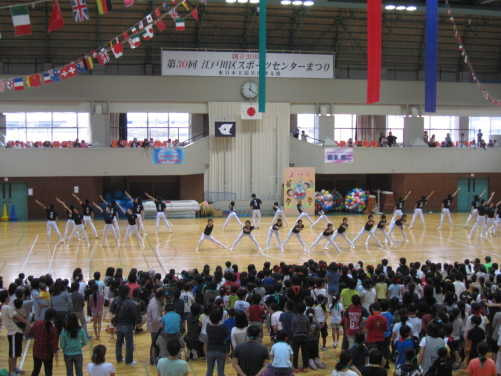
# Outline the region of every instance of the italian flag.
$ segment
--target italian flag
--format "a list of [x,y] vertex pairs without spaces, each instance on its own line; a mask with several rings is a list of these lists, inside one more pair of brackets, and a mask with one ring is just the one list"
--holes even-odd
[[184,31],[185,29],[185,23],[183,19],[179,18],[177,18],[175,22],[175,26],[177,31]]
[[28,10],[28,6],[21,5],[19,6],[15,6],[10,9],[11,12],[12,22],[15,29],[15,36],[29,35],[33,34],[32,33],[32,27]]

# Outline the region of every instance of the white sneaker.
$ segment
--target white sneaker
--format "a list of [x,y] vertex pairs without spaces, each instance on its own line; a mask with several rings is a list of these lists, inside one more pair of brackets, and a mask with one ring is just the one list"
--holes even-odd
[[136,361],[133,361],[130,363],[125,364],[129,366],[133,366],[137,365],[137,362]]
[[309,362],[308,363],[310,368],[314,370],[317,370],[318,368],[314,360],[315,359],[309,359]]

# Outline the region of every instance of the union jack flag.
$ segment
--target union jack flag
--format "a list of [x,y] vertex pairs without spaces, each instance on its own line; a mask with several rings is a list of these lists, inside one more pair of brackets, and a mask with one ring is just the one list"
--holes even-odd
[[90,19],[87,4],[87,0],[72,0],[72,8],[75,21],[76,22],[82,22]]

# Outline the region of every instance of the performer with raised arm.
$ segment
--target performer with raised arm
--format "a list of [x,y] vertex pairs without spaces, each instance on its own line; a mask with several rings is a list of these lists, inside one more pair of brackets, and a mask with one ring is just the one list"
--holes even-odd
[[60,241],[64,240],[60,232],[56,221],[58,216],[58,215],[53,204],[47,205],[36,199],[33,201],[39,206],[45,210],[46,214],[47,223],[46,224],[47,237],[50,242],[51,235],[52,229],[58,236]]
[[109,231],[111,231],[115,239],[117,247],[120,245],[119,234],[119,233],[113,223],[113,218],[114,218],[112,209],[110,205],[107,205],[104,210],[101,207],[94,203],[95,208],[103,214],[104,225],[103,236],[103,242],[104,244],[107,240],[107,235]]
[[323,209],[320,209],[318,213],[319,216],[318,217],[313,223],[312,226],[313,227],[317,224],[322,220],[326,222],[326,224],[327,226],[330,222]]
[[282,242],[281,242],[279,234],[280,229],[283,227],[283,223],[281,218],[279,218],[275,221],[271,223],[273,224],[269,227],[267,236],[265,249],[270,249],[272,239],[273,235],[276,239],[278,246],[283,253],[283,251]]
[[448,195],[442,202],[442,207],[439,225],[436,229],[441,229],[445,218],[446,216],[450,227],[451,226],[453,225],[452,217],[450,211],[452,204],[454,198],[456,197],[460,190],[460,188],[459,188],[453,193]]
[[156,228],[158,232],[160,225],[160,221],[163,220],[168,230],[172,231],[173,230],[173,226],[172,225],[168,220],[165,212],[166,208],[166,203],[157,196],[157,197],[145,192],[145,196],[150,199],[153,200],[156,208]]
[[119,211],[120,211],[124,214],[126,213],[125,212],[123,208],[115,201],[114,200],[110,202],[106,201],[102,196],[103,195],[99,195],[100,200],[106,205],[111,207],[112,212],[113,216],[113,224],[118,234],[120,234],[119,217]]
[[279,219],[281,219],[283,224],[288,225],[288,222],[286,218],[285,213],[283,209],[279,204],[278,201],[275,201],[272,208],[274,215],[272,220],[272,224],[277,222],[276,221]]
[[487,215],[489,211],[489,207],[488,207],[492,200],[494,196],[495,192],[492,192],[490,196],[487,201],[481,200],[477,207],[478,213],[477,211],[477,216],[476,221],[472,227],[468,235],[468,239],[470,239],[474,236],[477,229],[480,229],[480,239],[487,237],[488,233]]
[[313,226],[314,222],[307,212],[306,214],[306,212],[303,209],[302,201],[300,200],[298,200],[296,207],[299,214],[295,222],[296,223],[300,220],[302,221],[303,218],[305,218],[309,221],[311,226]]
[[365,239],[365,244],[366,248],[368,246],[369,238],[373,238],[382,249],[383,245],[380,241],[375,235],[373,229],[375,225],[374,216],[370,214],[366,223],[355,237],[352,242],[354,246],[357,241],[362,235],[367,234],[366,241]]
[[423,196],[418,200],[416,202],[414,211],[409,228],[409,229],[413,228],[413,226],[417,217],[419,217],[423,226],[425,225],[425,221],[423,213],[423,211],[427,203],[431,197],[434,193],[434,191],[431,191],[427,196]]
[[130,235],[134,235],[136,237],[138,244],[141,248],[144,248],[144,242],[142,237],[139,231],[138,224],[138,219],[137,221],[138,216],[134,211],[133,209],[129,208],[126,212],[126,213],[128,224],[126,228],[124,239],[125,244],[128,240]]
[[404,241],[406,242],[408,241],[407,236],[405,231],[406,215],[407,214],[403,214],[403,215],[399,217],[391,224],[389,229],[388,234],[393,241],[392,234],[395,228],[398,228],[400,231]]
[[128,199],[132,202],[133,210],[134,214],[136,214],[136,218],[139,231],[144,234],[145,233],[144,224],[144,207],[142,203],[142,201],[140,197],[133,198],[127,191],[124,191],[124,193]]
[[465,223],[464,227],[468,226],[470,221],[476,219],[478,214],[478,207],[481,202],[482,196],[486,193],[485,189],[480,195],[475,195],[471,203],[471,207],[470,212]]
[[81,206],[81,211],[83,215],[83,219],[84,225],[86,225],[90,227],[93,232],[95,237],[98,238],[98,234],[95,225],[94,226],[92,215],[94,212],[92,205],[96,203],[92,202],[91,202],[87,199],[84,201],[81,200],[78,195],[74,194],[71,195],[77,200],[77,201]]
[[222,248],[227,249],[227,246],[215,238],[212,234],[213,229],[214,227],[214,223],[213,219],[208,219],[208,222],[203,231],[199,239],[196,250],[198,252],[204,240],[208,240],[212,242]]
[[84,226],[83,217],[82,213],[76,208],[74,206],[73,211],[73,218],[75,225],[68,239],[68,241],[72,241],[71,240],[75,235],[79,241],[83,238],[86,242],[87,246],[90,246],[89,238]]
[[66,203],[57,197],[56,196],[56,200],[65,210],[67,218],[65,226],[65,228],[63,236],[64,241],[68,240],[68,236],[73,232],[75,226],[75,222],[73,216],[73,205],[68,206]]
[[393,216],[390,222],[391,223],[393,223],[397,217],[401,217],[403,215],[403,211],[405,207],[405,202],[408,198],[410,195],[412,191],[409,190],[403,198],[399,197],[395,204],[395,206]]
[[244,226],[243,225],[237,214],[236,210],[235,209],[235,203],[234,201],[230,201],[228,208],[228,215],[223,225],[223,231],[224,231],[226,227],[232,218],[233,218],[237,221],[240,226]]

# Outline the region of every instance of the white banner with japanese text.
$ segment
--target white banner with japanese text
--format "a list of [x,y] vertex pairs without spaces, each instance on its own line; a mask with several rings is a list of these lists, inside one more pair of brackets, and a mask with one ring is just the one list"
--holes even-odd
[[324,148],[325,152],[324,163],[353,163],[353,148]]
[[[233,77],[257,77],[259,69],[259,54],[255,52],[218,52],[196,51],[184,51],[162,50],[162,76],[200,76]],[[330,79],[334,78],[334,55],[304,54],[268,53],[266,66],[267,77],[280,78],[325,78]]]

